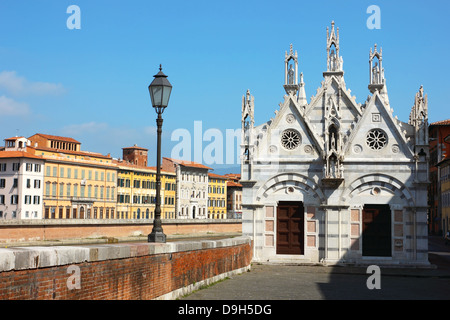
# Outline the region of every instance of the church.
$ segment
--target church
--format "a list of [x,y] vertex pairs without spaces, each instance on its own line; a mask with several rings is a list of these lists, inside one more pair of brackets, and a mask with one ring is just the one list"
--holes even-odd
[[242,100],[241,167],[243,234],[253,238],[253,261],[264,263],[308,263],[330,265],[428,265],[427,212],[428,163],[429,159],[427,98],[421,86],[414,99],[408,123],[397,119],[390,104],[383,65],[382,49],[375,45],[369,54],[368,95],[367,100],[359,104],[346,86],[339,42],[339,29],[332,21],[331,28],[327,27],[326,66],[321,84],[314,96],[307,101],[303,76],[299,71],[299,57],[293,46],[285,53],[284,88],[286,92],[272,119],[260,125],[254,124],[255,100],[248,89]]

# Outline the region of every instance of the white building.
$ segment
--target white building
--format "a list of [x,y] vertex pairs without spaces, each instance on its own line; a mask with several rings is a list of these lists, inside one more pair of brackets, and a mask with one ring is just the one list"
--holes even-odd
[[23,137],[14,137],[5,140],[5,148],[0,153],[0,219],[42,219],[43,183],[44,160],[40,157],[26,151],[29,141]]
[[167,158],[163,157],[162,169],[171,172],[175,172],[177,181],[176,183],[177,187],[175,202],[176,219],[208,219],[208,173],[211,168],[195,162]]
[[340,54],[339,33],[332,22],[331,30],[327,28],[327,68],[323,75],[323,80],[315,95],[307,102],[302,74],[298,75],[298,54],[291,48],[285,55],[284,100],[272,119],[258,127],[254,125],[255,101],[249,91],[242,99],[241,183],[243,187],[243,233],[254,238],[254,260],[262,262],[305,262],[331,264],[346,263],[405,264],[428,265],[427,222],[428,146],[427,99],[421,87],[415,98],[409,121],[403,122],[394,117],[388,96],[381,51],[376,45],[369,55],[369,97],[362,103],[357,103],[344,82],[343,60]]

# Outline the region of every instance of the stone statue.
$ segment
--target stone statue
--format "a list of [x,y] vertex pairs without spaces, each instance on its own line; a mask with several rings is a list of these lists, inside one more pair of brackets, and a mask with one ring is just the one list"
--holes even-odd
[[294,84],[294,71],[293,66],[294,65],[290,64],[290,68],[288,72],[288,84]]
[[373,84],[378,84],[379,82],[379,69],[378,62],[376,62],[374,67],[372,69],[372,75],[373,81],[372,79]]

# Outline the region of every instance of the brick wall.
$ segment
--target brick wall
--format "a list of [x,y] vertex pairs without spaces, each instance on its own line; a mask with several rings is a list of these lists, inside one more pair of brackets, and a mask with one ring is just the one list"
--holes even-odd
[[251,239],[244,237],[232,238],[234,239],[181,242],[158,244],[147,243],[68,247],[0,249],[0,300],[111,300],[172,299],[186,292],[186,288],[193,286],[230,272],[242,272],[250,267],[252,255]]
[[[83,220],[61,219],[62,220],[16,221],[5,221],[0,223],[0,243],[12,243],[20,241],[79,239],[87,238],[116,237],[129,237],[138,234],[146,235],[152,232],[153,225],[153,220],[145,222],[142,220]],[[166,235],[199,234],[229,233],[242,232],[242,220],[163,220],[163,230]]]

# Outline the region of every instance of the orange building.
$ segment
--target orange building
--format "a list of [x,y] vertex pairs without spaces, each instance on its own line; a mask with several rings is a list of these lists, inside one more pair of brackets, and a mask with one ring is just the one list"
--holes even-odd
[[450,156],[450,119],[431,123],[429,127],[430,163],[430,184],[428,190],[429,215],[428,220],[429,233],[434,234],[441,234],[444,226],[442,224],[443,219],[442,204],[442,193],[440,180],[442,167],[438,165],[441,161]]
[[38,133],[28,138],[30,142],[29,151],[33,150],[34,154],[40,156],[45,160],[43,200],[43,219],[109,219],[116,218],[116,187],[117,169],[110,156],[92,152],[81,151],[81,143],[72,138],[56,136]]
[[240,183],[240,174],[227,174],[225,175],[228,179],[227,184],[227,218],[232,219],[242,219],[242,186]]

